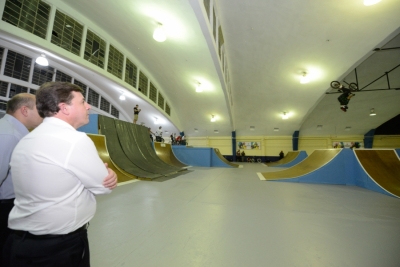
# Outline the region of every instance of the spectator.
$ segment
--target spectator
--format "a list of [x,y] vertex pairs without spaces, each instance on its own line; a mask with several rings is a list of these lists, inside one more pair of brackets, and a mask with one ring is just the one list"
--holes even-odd
[[31,130],[40,124],[43,120],[39,115],[36,108],[36,98],[34,95],[25,93],[20,93],[11,98],[7,103],[6,114],[0,121],[0,203],[0,264],[2,261],[2,255],[3,247],[10,232],[8,226],[8,220],[9,214],[14,205],[14,199],[15,197],[9,165],[12,153],[15,147],[22,137],[28,134],[30,129]]
[[150,138],[151,142],[153,142],[153,137],[154,133],[152,132],[150,127],[148,127]]
[[139,106],[140,105],[136,105],[134,108],[134,118],[133,123],[136,124],[138,119],[139,112],[142,110],[138,108]]
[[279,154],[279,159],[285,158],[284,157],[284,153],[282,150]]
[[95,194],[108,194],[117,184],[117,175],[103,164],[93,143],[85,133],[76,131],[76,129],[88,123],[90,105],[86,103],[79,86],[63,82],[50,82],[42,85],[37,92],[36,97],[37,110],[44,119],[42,124],[22,139],[15,148],[10,162],[15,194],[15,205],[9,214],[8,226],[12,231],[5,245],[3,266],[62,266],[75,267],[90,266],[89,249],[87,234],[88,221],[93,218],[96,208]]
[[236,155],[237,161],[241,161],[240,160],[241,153],[239,148],[236,152]]
[[162,130],[162,126],[159,126],[159,128],[155,133],[157,143],[158,142],[162,142],[162,132],[163,134]]
[[241,153],[241,161],[244,162],[245,162],[245,154],[244,149]]

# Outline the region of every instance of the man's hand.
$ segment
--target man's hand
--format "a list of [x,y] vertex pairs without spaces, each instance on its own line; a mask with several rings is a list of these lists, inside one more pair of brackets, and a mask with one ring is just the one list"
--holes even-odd
[[108,175],[104,178],[103,183],[104,187],[108,188],[112,190],[113,189],[117,186],[117,176],[115,172],[112,169],[108,168],[108,164],[106,163],[104,163],[108,171]]

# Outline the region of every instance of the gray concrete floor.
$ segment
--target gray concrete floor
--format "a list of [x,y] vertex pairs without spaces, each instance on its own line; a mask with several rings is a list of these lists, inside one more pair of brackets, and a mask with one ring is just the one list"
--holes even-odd
[[170,267],[186,267],[205,266],[209,267],[276,266],[317,266],[342,267],[346,266],[375,267],[400,267],[400,199],[373,192],[359,187],[260,181],[256,172],[283,169],[268,167],[260,164],[244,163],[244,168],[207,168],[193,167],[186,172],[175,177],[159,179],[154,181],[140,181],[118,187],[110,195],[98,196],[98,207],[89,229],[89,239],[91,251],[91,262],[93,267],[135,266]]

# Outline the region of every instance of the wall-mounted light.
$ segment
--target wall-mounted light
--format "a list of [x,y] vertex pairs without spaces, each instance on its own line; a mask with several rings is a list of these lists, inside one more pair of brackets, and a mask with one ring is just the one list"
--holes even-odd
[[198,133],[196,132],[198,132],[198,129],[196,128],[194,128],[194,132]]
[[216,120],[214,115],[211,115],[211,122],[215,122]]
[[274,131],[277,132],[279,131],[279,128],[274,128]]
[[42,66],[48,66],[49,64],[47,59],[45,55],[44,54],[40,54],[42,55],[40,56],[34,61],[38,64]]
[[370,112],[370,116],[375,116],[376,114],[375,110],[373,109],[375,108],[371,108]]
[[162,24],[160,23],[158,23],[158,25],[153,34],[153,38],[158,42],[164,42],[166,39],[166,34]]
[[364,0],[364,5],[366,6],[370,6],[378,3],[382,0]]
[[284,120],[288,119],[288,115],[287,112],[283,112],[282,119]]
[[250,131],[254,131],[255,130],[255,126],[250,126]]
[[203,90],[200,82],[198,82],[198,84],[196,86],[196,92],[198,93],[203,92]]
[[305,84],[310,82],[309,75],[308,77],[306,72],[303,72],[302,76],[300,80],[301,85],[302,84]]
[[345,131],[350,131],[351,129],[351,127],[345,127]]
[[126,100],[126,97],[124,93],[122,93],[119,97],[119,99],[123,101]]
[[214,133],[219,133],[219,131],[218,130],[214,130]]
[[322,130],[322,125],[317,125],[317,130]]

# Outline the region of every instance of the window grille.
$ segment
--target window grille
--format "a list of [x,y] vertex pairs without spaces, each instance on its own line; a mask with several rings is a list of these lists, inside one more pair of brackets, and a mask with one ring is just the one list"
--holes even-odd
[[63,82],[67,82],[71,83],[72,77],[58,70],[57,70],[56,74],[55,81]]
[[6,111],[7,101],[0,100],[0,110],[2,110]]
[[83,93],[82,93],[86,100],[86,98],[87,86],[83,83],[75,79],[74,78],[74,82],[73,83],[77,85],[83,89]]
[[157,103],[157,90],[155,86],[151,83],[150,82],[150,87],[149,98],[155,103]]
[[209,21],[210,19],[210,0],[204,0],[204,6],[207,13],[208,19]]
[[101,96],[100,103],[100,109],[108,113],[110,112],[110,104],[107,100],[102,97]]
[[221,59],[221,54],[222,46],[224,43],[224,39],[221,26],[219,26],[218,31],[218,40],[219,52],[218,50],[219,54],[219,55]]
[[137,68],[127,57],[126,61],[125,74],[125,82],[136,88],[137,84]]
[[53,68],[49,66],[42,66],[36,63],[35,62],[34,67],[32,81],[32,83],[40,86],[41,85],[46,82],[48,82],[52,81],[54,73],[54,68]]
[[32,63],[32,59],[31,58],[15,52],[9,50],[7,54],[6,63],[4,73],[5,76],[7,76],[25,81],[28,81],[29,77],[30,68]]
[[45,40],[48,25],[50,9],[50,5],[42,1],[38,0],[6,0],[2,20],[15,26],[31,33]]
[[121,79],[122,77],[122,73],[123,65],[124,55],[114,47],[111,45],[110,44],[108,62],[107,71],[117,77]]
[[87,30],[86,42],[84,55],[84,59],[97,66],[103,69],[104,69],[105,55],[106,46],[106,42],[97,35],[92,32],[93,31]]
[[8,82],[0,81],[0,96],[5,97],[7,97],[8,87]]
[[0,47],[0,65],[1,67],[1,63],[3,58],[4,48],[2,47]]
[[11,98],[16,95],[20,93],[26,93],[28,92],[28,88],[26,87],[14,84],[11,84],[10,88],[9,97],[10,98]]
[[158,93],[158,106],[164,110],[164,97],[160,94],[162,93]]
[[56,13],[52,33],[51,43],[52,43],[76,55],[80,56],[80,50],[83,31],[83,25],[79,23],[72,18],[56,9]]
[[100,98],[98,93],[93,90],[94,89],[89,88],[88,95],[87,103],[94,107],[98,108],[99,104],[99,98]]
[[30,94],[36,95],[37,90],[35,89],[30,88],[29,91]]
[[213,34],[215,41],[216,39],[216,29],[217,21],[216,17],[215,10],[213,7]]
[[111,115],[112,115],[117,118],[119,118],[119,111],[113,106],[111,106]]
[[148,86],[148,80],[147,76],[146,76],[141,72],[140,71],[139,82],[139,91],[143,94],[147,96]]
[[171,111],[170,107],[167,102],[165,105],[165,111],[170,117],[171,113],[170,115]]

